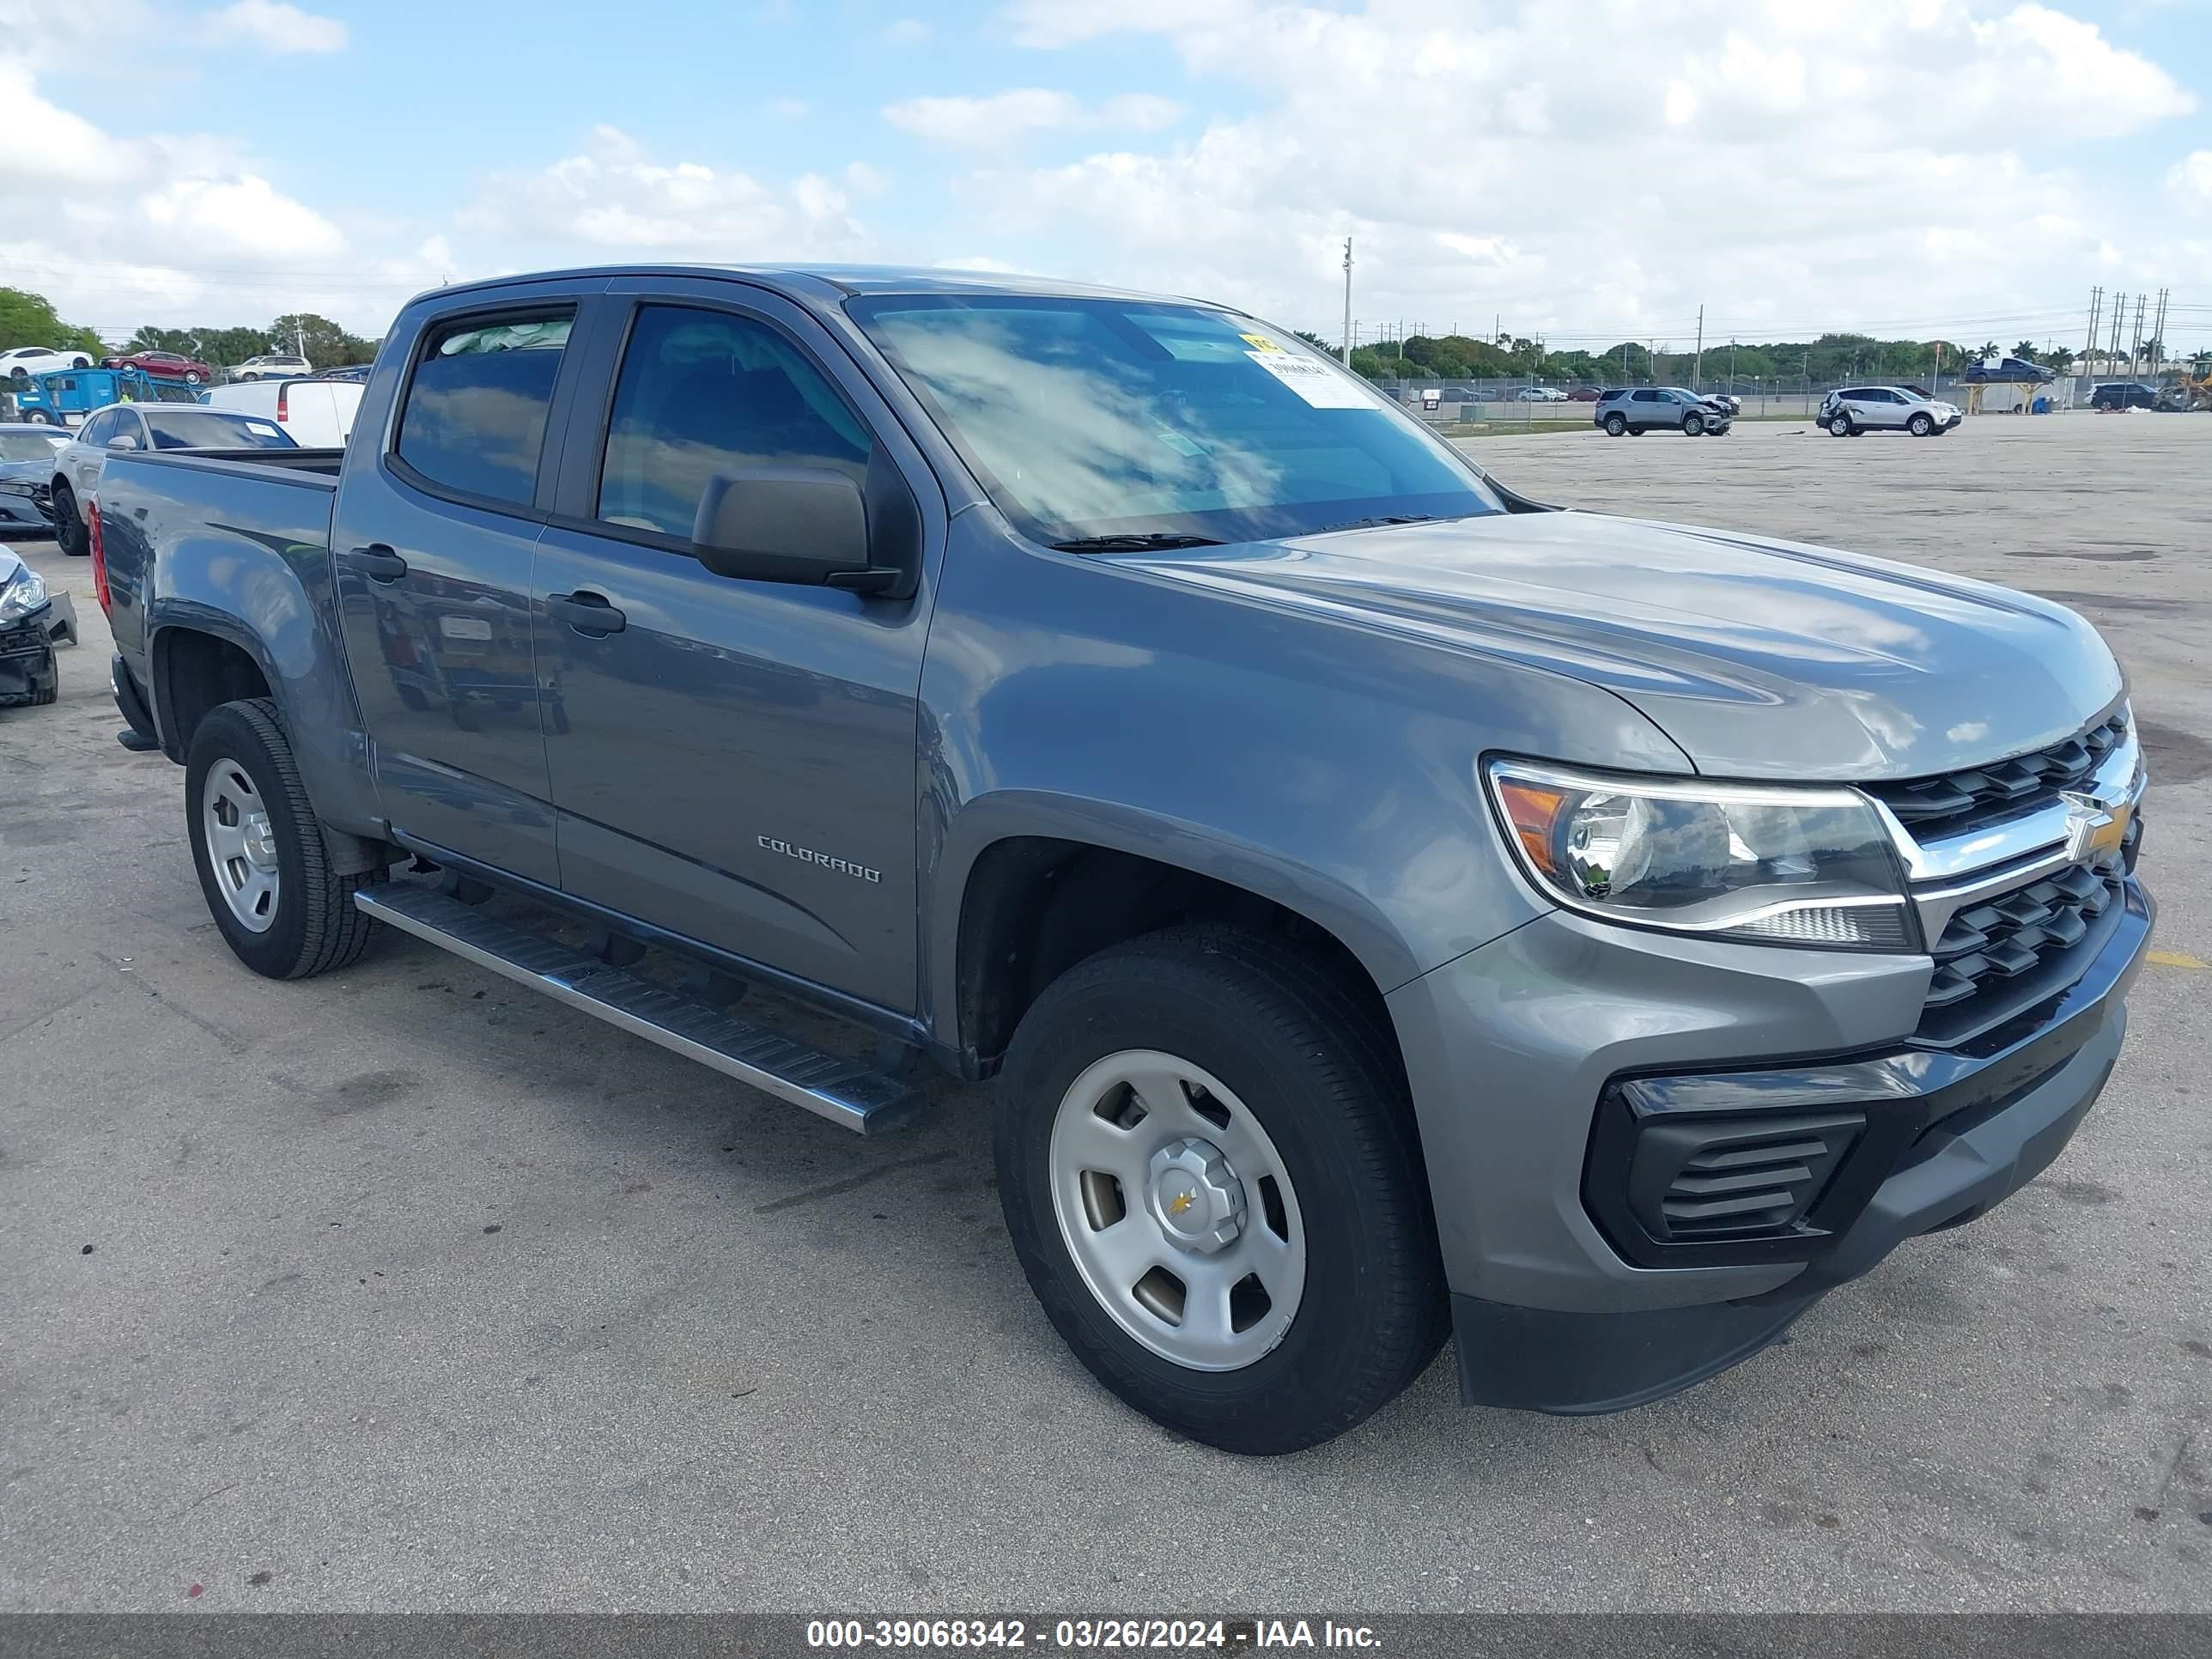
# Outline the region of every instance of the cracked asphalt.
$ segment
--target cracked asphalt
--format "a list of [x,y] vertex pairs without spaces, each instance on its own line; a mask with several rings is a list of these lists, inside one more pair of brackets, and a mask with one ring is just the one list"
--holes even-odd
[[1613,1418],[1569,1420],[1458,1409],[1448,1360],[1361,1431],[1310,1455],[1245,1462],[1171,1439],[1104,1395],[1061,1348],[1030,1299],[1000,1225],[981,1091],[940,1085],[933,1116],[907,1136],[867,1144],[408,939],[388,935],[356,970],[286,986],[252,978],[221,946],[191,877],[178,770],[115,745],[104,632],[84,563],[26,543],[33,566],[76,595],[87,642],[63,657],[61,702],[0,717],[0,1609],[769,1609],[790,1612],[1641,1609],[2212,1609],[2212,1124],[2206,1116],[2212,878],[2193,852],[2212,828],[2212,418],[1980,417],[1948,439],[1834,441],[1794,424],[1747,424],[1724,439],[1511,436],[1468,446],[1507,482],[1539,497],[1847,545],[2034,588],[2088,614],[2129,665],[2154,772],[2145,872],[2164,908],[2127,1048],[2105,1098],[2046,1176],[1975,1225],[1917,1242],[1810,1313],[1789,1342],[1676,1399]]

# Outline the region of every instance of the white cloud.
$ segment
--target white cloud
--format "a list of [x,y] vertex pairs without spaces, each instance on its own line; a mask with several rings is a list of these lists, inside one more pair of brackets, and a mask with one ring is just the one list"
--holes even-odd
[[2166,173],[2166,183],[2171,193],[2187,213],[2212,215],[2212,150],[2197,150],[2173,164]]
[[1012,146],[1032,131],[1109,129],[1150,132],[1174,125],[1181,118],[1182,107],[1172,100],[1150,94],[1120,94],[1092,107],[1064,91],[1027,88],[983,96],[920,97],[890,105],[881,113],[891,125],[933,141],[960,148],[989,149]]
[[343,50],[348,40],[348,28],[343,21],[307,12],[281,0],[237,0],[209,18],[209,27],[216,36],[245,39],[269,51],[280,53],[324,53]]
[[866,231],[851,215],[846,191],[819,174],[808,173],[781,186],[763,183],[745,173],[688,161],[659,162],[620,130],[602,125],[584,150],[532,173],[494,175],[459,219],[464,229],[532,248],[588,248],[625,258],[677,256],[724,261],[854,257],[866,246]]
[[2110,241],[2133,280],[2166,281],[2184,252],[2145,215],[2118,223],[2108,197],[2063,161],[2067,146],[2129,134],[2196,108],[2196,98],[2162,67],[2048,6],[1956,0],[1828,7],[1774,0],[1758,4],[1443,5],[1431,0],[1371,0],[1363,11],[1258,0],[1118,0],[1111,7],[1016,0],[1006,14],[1017,43],[1050,52],[1121,35],[1171,50],[1188,78],[1234,82],[1236,107],[1186,143],[1119,145],[1064,167],[990,169],[968,181],[974,240],[1049,251],[1040,225],[1056,232],[1059,267],[1097,280],[1213,294],[1304,325],[1334,314],[1343,235],[1358,240],[1356,308],[1362,315],[1486,327],[1494,312],[1522,331],[1690,334],[1699,305],[1743,330],[1988,315],[2072,299]]

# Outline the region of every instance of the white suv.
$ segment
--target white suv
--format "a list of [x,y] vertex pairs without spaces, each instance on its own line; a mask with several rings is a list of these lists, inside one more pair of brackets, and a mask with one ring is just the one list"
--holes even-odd
[[1943,434],[1960,424],[1963,413],[1956,405],[1934,400],[1917,387],[1892,385],[1846,388],[1832,391],[1826,397],[1816,418],[1818,423],[1837,437],[1860,435],[1868,431],[1899,431],[1922,437]]
[[311,363],[303,356],[283,354],[273,354],[250,358],[230,372],[234,381],[252,382],[260,380],[307,376],[313,372]]

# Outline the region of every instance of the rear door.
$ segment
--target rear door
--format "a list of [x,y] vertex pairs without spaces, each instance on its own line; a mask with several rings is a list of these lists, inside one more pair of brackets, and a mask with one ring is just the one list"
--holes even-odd
[[1663,423],[1670,418],[1662,392],[1650,388],[1642,388],[1632,392],[1626,414],[1632,426],[1643,427]]
[[382,810],[395,831],[416,842],[553,888],[560,880],[532,650],[530,610],[533,552],[548,514],[561,426],[574,374],[570,340],[600,279],[515,285],[490,300],[429,299],[402,316],[398,331],[415,344],[400,373],[385,380],[345,461],[331,543],[342,624]]
[[874,525],[880,504],[918,514],[922,548],[942,545],[943,494],[896,421],[822,325],[780,296],[728,281],[625,278],[613,284],[604,342],[604,404],[575,411],[562,471],[561,507],[538,550],[537,636],[563,887],[574,896],[886,1009],[914,1009],[918,692],[931,589],[926,558],[921,592],[908,599],[719,576],[697,562],[690,535],[702,490],[716,472],[768,463],[836,468],[864,483]]

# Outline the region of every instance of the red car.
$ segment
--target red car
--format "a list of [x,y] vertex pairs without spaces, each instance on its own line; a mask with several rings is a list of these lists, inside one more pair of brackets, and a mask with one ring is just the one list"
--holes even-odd
[[1595,403],[1599,398],[1599,392],[1594,388],[1578,388],[1567,393],[1569,401]]
[[193,386],[204,384],[214,378],[210,365],[175,353],[159,350],[144,350],[102,359],[102,367],[112,368],[137,368],[157,378],[179,380]]

